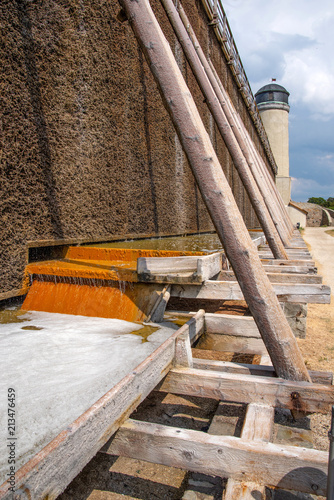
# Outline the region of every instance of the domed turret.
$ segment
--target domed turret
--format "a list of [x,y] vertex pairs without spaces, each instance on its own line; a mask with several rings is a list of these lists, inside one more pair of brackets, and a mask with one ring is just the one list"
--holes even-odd
[[284,109],[289,112],[290,107],[288,101],[289,93],[284,87],[277,84],[271,83],[261,88],[255,95],[257,105],[259,110],[266,109]]
[[285,204],[288,205],[290,201],[291,191],[291,179],[289,176],[289,143],[288,120],[288,116],[290,108],[288,100],[290,94],[284,87],[275,83],[271,83],[262,87],[255,95],[256,102],[260,113],[263,124],[268,136],[269,141],[278,169],[276,179],[276,184]]

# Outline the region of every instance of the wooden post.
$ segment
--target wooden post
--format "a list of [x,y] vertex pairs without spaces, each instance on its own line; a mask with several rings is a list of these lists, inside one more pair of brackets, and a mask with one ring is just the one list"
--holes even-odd
[[[174,5],[173,0],[161,0],[175,32],[182,47],[196,79],[200,87],[221,135],[227,147],[244,186],[248,194],[249,198],[265,234],[266,238],[275,258],[288,258],[283,245],[256,181],[255,181],[245,158],[245,144],[238,141],[235,135],[236,130],[231,127],[231,121],[229,121],[225,112],[226,106],[222,107],[214,89],[201,62],[201,57],[199,57]],[[191,29],[189,24],[188,28]]]
[[136,37],[141,47],[161,93],[165,107],[170,115],[212,220],[244,295],[271,357],[277,374],[283,378],[310,381],[302,356],[295,339],[260,261],[222,169],[189,90],[178,67],[169,45],[166,40],[147,0],[118,0],[125,12]]

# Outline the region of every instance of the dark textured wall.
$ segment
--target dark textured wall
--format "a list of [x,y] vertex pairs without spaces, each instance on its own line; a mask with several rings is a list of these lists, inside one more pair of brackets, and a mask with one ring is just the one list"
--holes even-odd
[[[76,238],[102,238],[129,233],[179,233],[212,229],[212,225],[153,79],[128,23],[120,23],[116,18],[120,5],[114,0],[1,0],[0,5],[0,45],[1,181],[1,272],[0,293],[20,288],[26,259],[26,242],[31,241]],[[256,220],[225,146],[218,133],[159,1],[153,0],[152,5],[174,52],[199,109],[248,226],[255,226]],[[185,0],[184,5],[205,52],[210,55],[258,147],[263,153],[252,122],[214,35],[207,26],[207,20],[199,0]]]

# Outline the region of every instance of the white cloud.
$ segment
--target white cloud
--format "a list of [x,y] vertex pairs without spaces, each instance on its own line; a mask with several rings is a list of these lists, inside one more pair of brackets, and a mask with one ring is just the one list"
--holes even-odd
[[277,78],[277,83],[284,85],[291,94],[290,100],[292,104],[297,103],[303,104],[308,107],[313,119],[334,115],[334,59],[332,55],[334,51],[333,23],[334,19],[332,0],[323,0],[317,3],[316,8],[312,0],[283,0],[275,4],[262,0],[255,0],[251,2],[244,0],[228,0],[223,2],[231,27],[234,37],[253,88],[255,93],[260,86],[270,82],[272,77]]
[[261,87],[271,82],[271,78],[276,78],[278,84],[283,85],[290,93],[289,101],[291,106],[289,117],[290,127],[290,173],[295,176],[292,183],[292,198],[296,201],[304,201],[313,196],[320,196],[327,198],[334,194],[334,143],[333,139],[334,121],[334,38],[333,34],[334,18],[334,7],[333,0],[322,0],[316,4],[311,0],[283,0],[275,3],[264,0],[222,0],[239,52],[254,94]]
[[292,200],[297,201],[307,201],[311,197],[322,197],[326,199],[331,196],[333,196],[334,190],[334,182],[330,185],[323,185],[312,179],[298,178],[292,177],[292,189],[291,196]]

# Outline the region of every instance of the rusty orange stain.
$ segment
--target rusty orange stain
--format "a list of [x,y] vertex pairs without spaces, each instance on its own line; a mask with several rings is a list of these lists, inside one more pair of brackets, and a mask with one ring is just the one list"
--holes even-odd
[[[194,252],[183,252],[139,249],[141,250],[86,247],[70,247],[64,259],[42,262],[32,263],[27,266],[26,271],[34,280],[22,307],[23,310],[31,310],[98,317],[122,319],[129,321],[142,321],[146,319],[159,295],[159,291],[164,285],[145,284],[137,282],[136,266],[138,257],[168,257],[184,255],[194,255]],[[202,251],[196,255],[204,255]]]
[[196,255],[206,255],[206,252],[177,251],[165,250],[135,249],[104,248],[95,247],[70,247],[67,252],[65,258],[70,259],[79,259],[83,260],[87,259],[96,260],[119,261],[129,261],[136,262],[138,257],[172,257]]
[[98,317],[122,319],[129,321],[143,321],[146,317],[150,308],[154,303],[154,296],[158,297],[152,288],[148,289],[142,284],[136,284],[124,283],[120,286],[119,282],[110,282],[109,286],[91,286],[83,284],[82,285],[70,283],[43,281],[34,280],[29,292],[22,306],[22,310],[30,310]]

